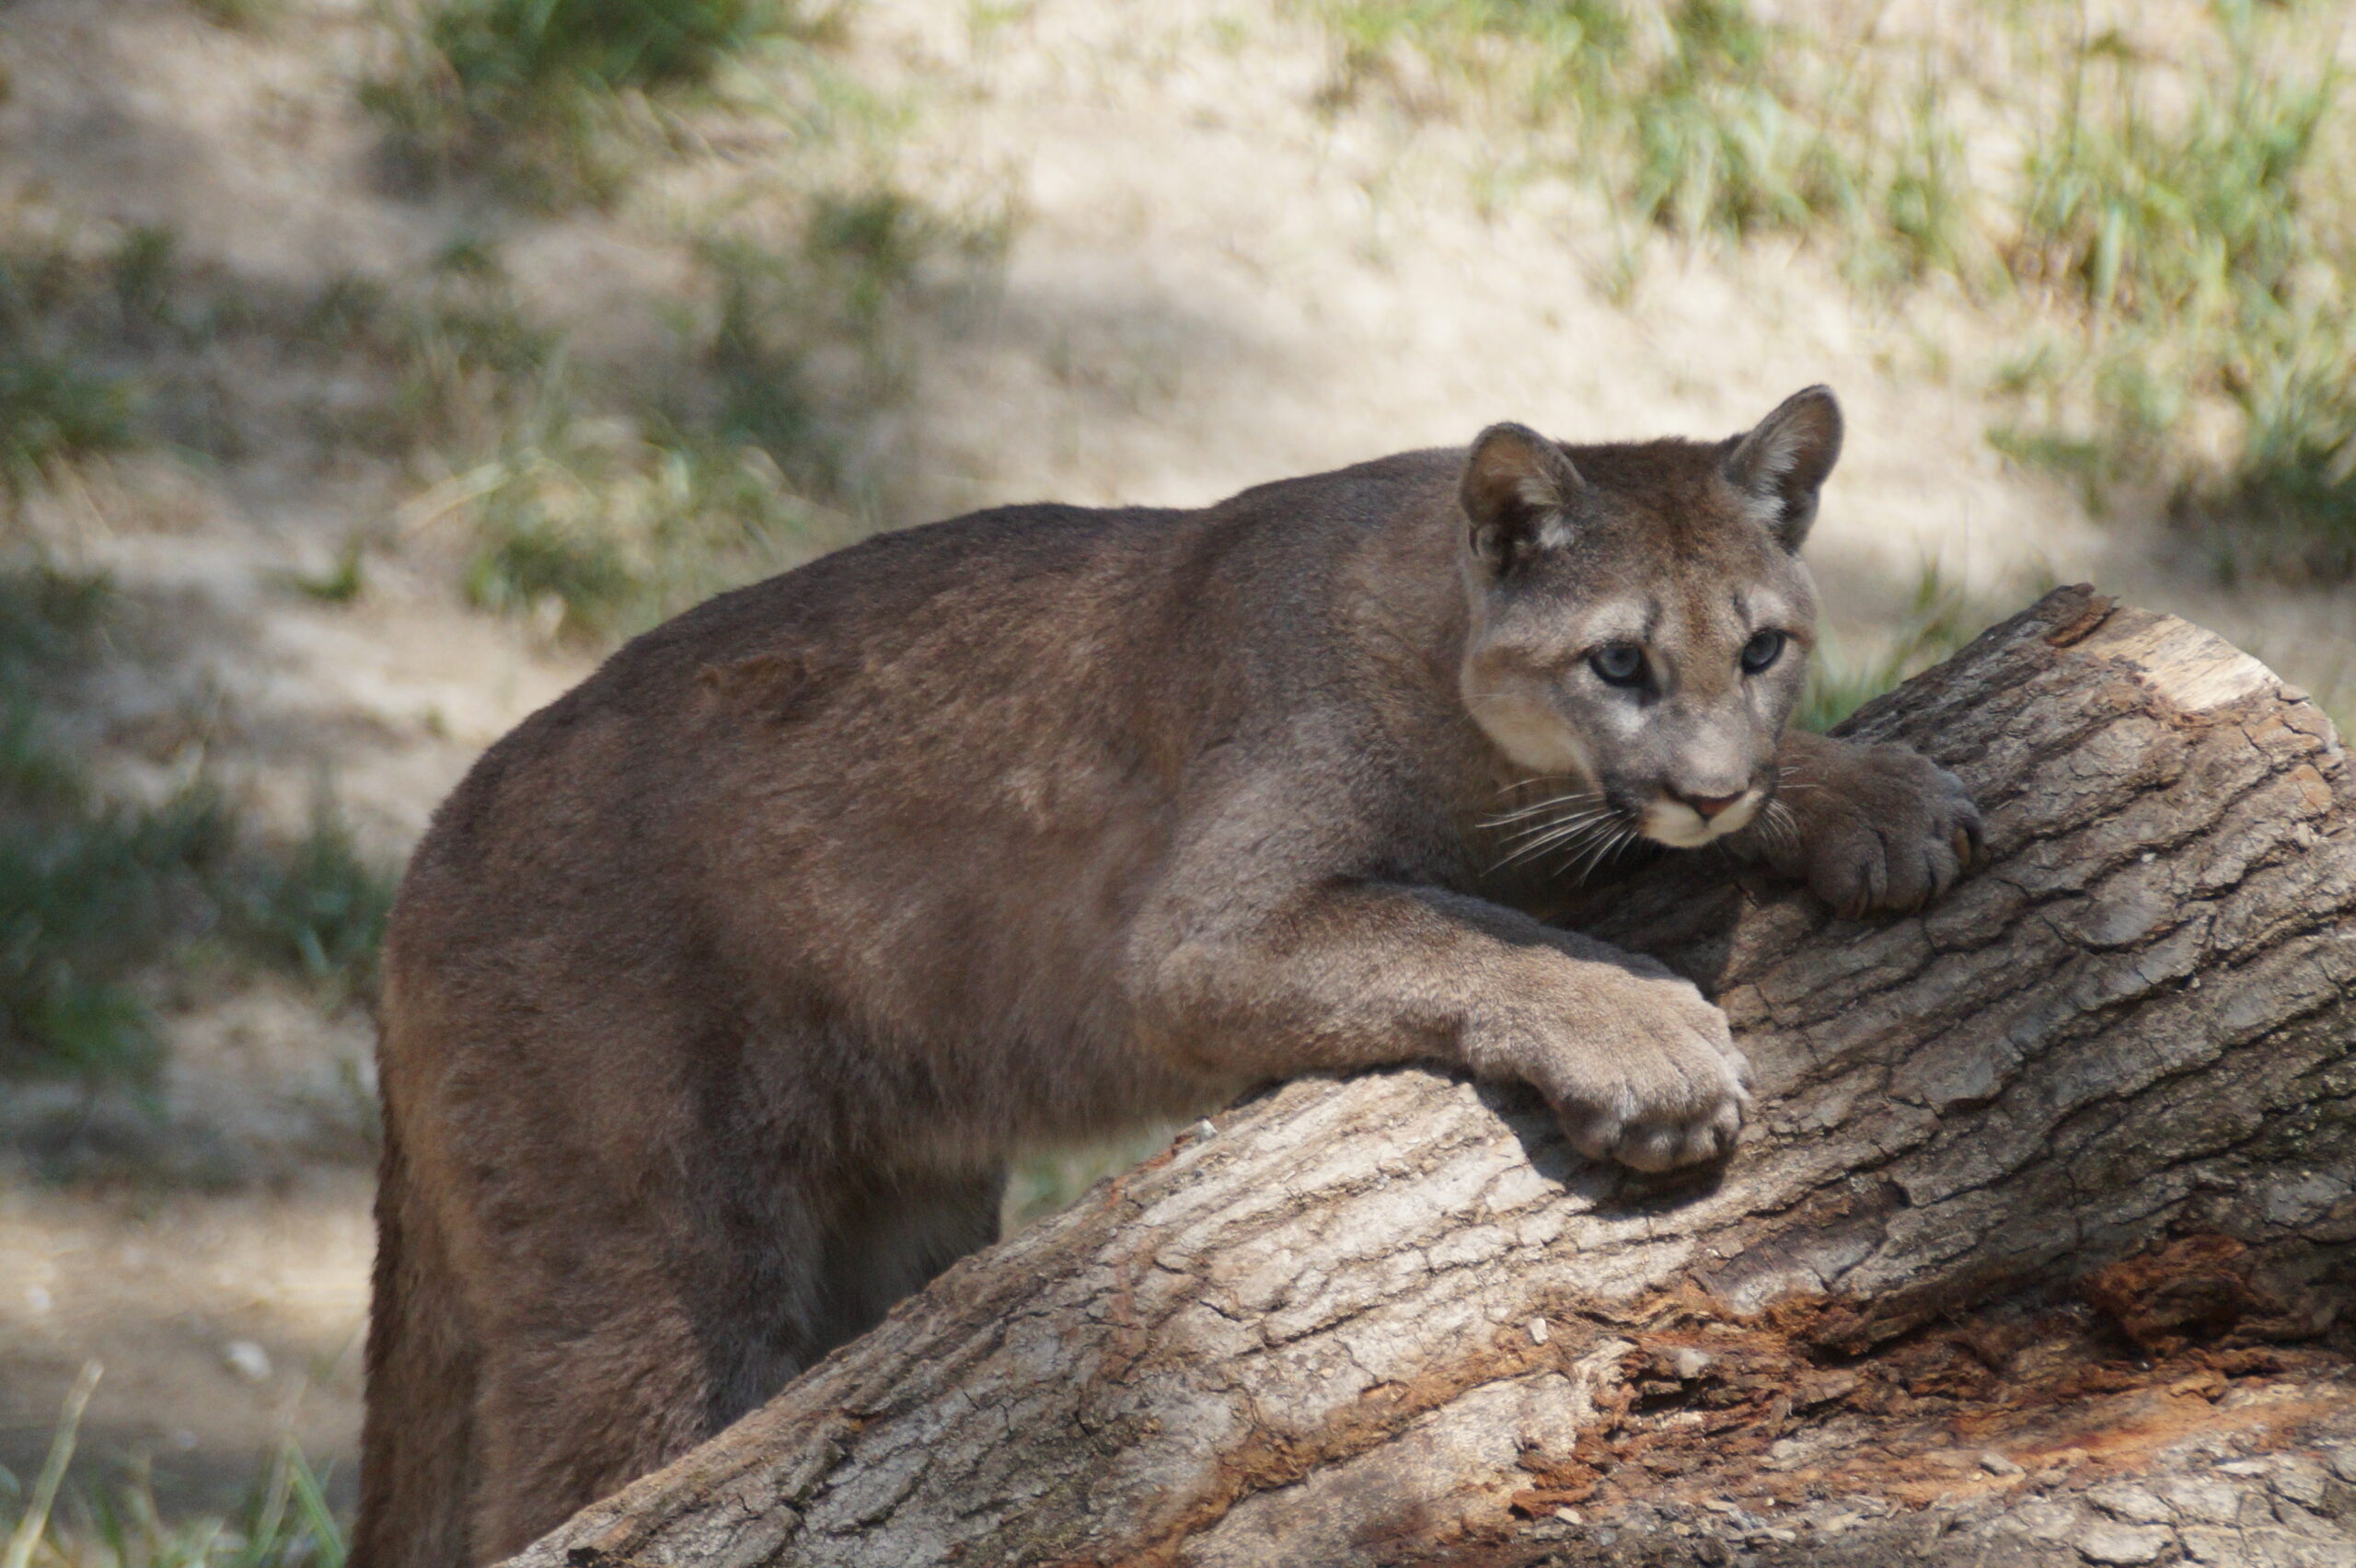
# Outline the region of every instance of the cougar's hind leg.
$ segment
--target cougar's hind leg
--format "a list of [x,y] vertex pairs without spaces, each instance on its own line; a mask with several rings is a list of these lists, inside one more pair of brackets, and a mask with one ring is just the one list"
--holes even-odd
[[740,1170],[736,1182],[687,1210],[667,1205],[641,1227],[610,1224],[569,1267],[539,1269],[527,1283],[510,1276],[502,1294],[519,1311],[486,1335],[476,1424],[482,1471],[474,1533],[475,1562],[487,1563],[514,1553],[583,1507],[676,1458],[776,1391],[814,1359],[821,1234],[805,1190]]
[[709,1434],[707,1378],[691,1324],[674,1294],[649,1279],[545,1282],[563,1306],[488,1334],[479,1373],[476,1414],[478,1479],[470,1533],[475,1564],[509,1557],[577,1510],[686,1451]]
[[853,1187],[826,1229],[818,1355],[869,1331],[898,1302],[918,1291],[954,1262],[997,1240],[1007,1173],[1002,1166],[980,1173],[916,1176],[876,1176]]

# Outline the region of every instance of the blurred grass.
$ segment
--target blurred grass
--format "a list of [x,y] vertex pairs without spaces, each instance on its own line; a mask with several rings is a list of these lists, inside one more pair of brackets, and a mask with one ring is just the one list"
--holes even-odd
[[[2097,504],[2122,488],[2161,491],[2170,514],[2198,531],[2222,570],[2336,581],[2356,573],[2356,168],[2331,20],[2319,4],[2217,0],[2097,29],[2081,6],[2030,0],[1973,19],[2001,35],[1987,64],[1936,52],[1939,40],[1869,21],[1853,32],[1776,24],[1741,0],[1684,0],[1660,8],[1589,0],[1304,0],[1334,38],[1335,102],[1382,93],[1411,113],[1501,116],[1531,162],[1602,190],[1616,222],[1738,247],[1776,234],[1823,248],[1855,285],[1894,299],[1935,282],[2015,327],[1991,383],[2016,407],[1990,434],[2005,456],[2073,478]],[[1634,242],[1625,238],[1615,286],[1626,286]]]
[[1017,1161],[1010,1173],[1008,1187],[1001,1206],[1001,1235],[1007,1235],[1064,1209],[1099,1182],[1161,1152],[1169,1146],[1177,1128],[1171,1124],[1155,1124],[1126,1136],[1096,1144],[1037,1151]]
[[[810,52],[835,15],[798,0],[423,0],[386,11],[391,64],[361,89],[392,140],[443,137],[437,178],[491,177],[469,195],[472,216],[426,263],[301,284],[191,260],[170,229],[87,222],[33,194],[0,202],[0,474],[15,525],[0,541],[0,1072],[143,1089],[158,1081],[157,999],[192,967],[264,968],[305,978],[329,1007],[365,995],[390,889],[323,792],[306,834],[274,840],[204,767],[167,799],[121,798],[97,778],[75,709],[113,649],[110,582],[56,569],[23,525],[32,498],[83,493],[84,476],[129,450],[203,465],[300,450],[324,472],[359,461],[390,464],[409,499],[380,525],[352,530],[329,571],[273,572],[269,582],[328,606],[366,599],[371,554],[420,548],[443,555],[464,598],[568,640],[609,642],[726,587],[788,567],[870,526],[876,499],[868,432],[903,394],[911,370],[907,317],[992,267],[1007,220],[939,212],[893,183],[885,143],[832,145],[841,124],[887,133],[889,119],[834,87],[837,125],[796,122],[789,166],[648,240],[679,259],[687,288],[639,352],[595,357],[515,283],[497,239],[534,209],[609,198],[675,152],[676,114],[738,112],[717,95],[722,76],[761,65],[747,103],[814,78]],[[225,27],[273,23],[278,0],[191,0]],[[333,398],[275,395],[271,370],[294,386],[333,387]]]
[[1853,271],[1877,282],[1965,266],[1970,202],[1958,135],[1942,121],[1940,78],[1926,63],[1909,75],[1859,73],[1802,29],[1769,23],[1741,0],[1683,0],[1663,6],[1623,5],[1614,0],[1312,0],[1312,8],[1336,38],[1340,60],[1327,97],[1337,103],[1387,91],[1423,113],[1450,112],[1467,98],[1497,106],[1518,126],[1537,167],[1602,185],[1617,220],[1684,236],[1739,242],[1763,235],[1841,234]]
[[29,246],[0,249],[0,480],[17,502],[60,462],[120,448],[130,441],[131,398],[121,380],[90,367],[76,352],[58,318],[78,284],[70,262],[53,247]]
[[253,31],[264,30],[285,13],[291,0],[188,0],[192,8],[216,25],[228,29]]
[[475,541],[463,581],[468,599],[482,608],[533,617],[549,634],[596,639],[639,628],[727,586],[792,565],[805,552],[816,510],[797,495],[762,446],[731,444],[673,428],[641,429],[629,421],[560,414],[542,429],[527,429],[489,463],[457,478]]
[[202,776],[157,803],[108,798],[57,732],[81,678],[104,657],[112,589],[104,577],[71,574],[39,561],[0,567],[0,1078],[65,1078],[98,1086],[149,1087],[162,1066],[148,980],[194,946],[209,943],[238,960],[308,978],[333,1005],[364,993],[372,979],[375,948],[390,902],[390,879],[364,858],[324,792],[305,838],[284,845],[258,831],[217,786]]
[[1819,733],[1831,730],[1865,703],[1958,651],[1991,621],[1989,616],[1976,612],[1959,585],[1932,563],[1919,569],[1909,603],[1886,637],[1872,650],[1851,649],[1827,628],[1811,662],[1807,683],[1791,721],[1801,729]]
[[817,36],[830,24],[830,13],[806,13],[792,0],[426,0],[410,9],[397,31],[396,63],[364,86],[362,100],[387,133],[388,155],[410,183],[431,185],[473,175],[486,176],[508,198],[544,208],[612,202],[665,142],[664,105],[709,88],[727,63],[772,41]]
[[[530,308],[492,241],[460,237],[408,276],[342,275],[306,293],[273,294],[179,265],[169,232],[134,229],[115,236],[22,232],[13,251],[0,244],[0,476],[19,502],[80,464],[135,446],[223,457],[304,440],[332,463],[340,453],[394,459],[419,476],[393,534],[427,518],[466,540],[457,585],[470,604],[527,619],[552,636],[592,642],[637,631],[715,592],[787,568],[867,528],[879,502],[866,432],[904,397],[912,373],[907,319],[990,272],[1009,234],[1004,214],[941,213],[872,174],[775,198],[764,223],[714,225],[684,240],[685,296],[668,311],[658,352],[618,363],[578,354],[568,330]],[[273,356],[295,374],[330,376],[350,393],[327,409],[266,409],[220,383],[214,358],[225,348]],[[325,604],[364,597],[369,549],[398,548],[401,539],[364,528],[349,536],[330,571],[279,573],[273,582]]]
[[[2043,290],[2080,324],[2085,343],[2075,361],[2047,367],[2044,429],[2027,441],[2005,432],[2005,449],[2100,481],[2157,477],[2169,485],[2177,515],[2201,524],[2228,570],[2255,567],[2297,576],[2344,577],[2356,569],[2356,321],[2348,294],[2347,176],[2325,133],[2342,94],[2331,54],[2255,7],[2229,3],[2215,6],[2213,45],[2172,83],[2121,39],[2097,36],[2073,52],[2060,106],[2028,146],[2013,272]],[[2176,461],[2206,408],[2231,410],[2237,427],[2223,451]]]
[[276,1444],[242,1506],[229,1516],[167,1522],[161,1516],[143,1470],[135,1468],[110,1485],[86,1492],[74,1488],[68,1479],[84,1407],[98,1371],[91,1362],[70,1391],[41,1473],[29,1488],[0,1468],[0,1568],[342,1568],[348,1556],[344,1531],[327,1501],[326,1482],[290,1436]]
[[410,503],[420,513],[455,515],[472,541],[462,582],[471,604],[530,619],[549,634],[593,641],[640,630],[717,591],[788,568],[866,529],[876,502],[859,446],[866,427],[904,396],[909,372],[899,322],[951,279],[986,269],[1006,242],[1003,218],[943,215],[887,184],[816,190],[800,206],[800,238],[790,246],[723,229],[704,236],[693,248],[694,303],[672,314],[670,356],[657,375],[626,386],[552,352],[527,381],[500,379],[515,406],[486,457]]

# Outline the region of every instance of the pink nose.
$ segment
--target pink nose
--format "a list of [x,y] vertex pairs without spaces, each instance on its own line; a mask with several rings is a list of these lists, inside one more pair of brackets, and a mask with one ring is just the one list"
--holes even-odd
[[1733,794],[1715,796],[1680,795],[1680,799],[1693,809],[1706,821],[1715,817],[1734,805],[1743,797],[1741,791]]

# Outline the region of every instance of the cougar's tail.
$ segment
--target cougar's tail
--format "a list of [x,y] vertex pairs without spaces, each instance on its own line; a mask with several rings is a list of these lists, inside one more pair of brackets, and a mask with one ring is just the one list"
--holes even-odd
[[362,1443],[361,1497],[349,1568],[471,1568],[468,1529],[472,1496],[472,1414],[476,1387],[475,1349],[437,1227],[421,1194],[412,1190],[395,1119],[387,1114],[375,1205],[377,1241],[366,1359],[366,1405]]

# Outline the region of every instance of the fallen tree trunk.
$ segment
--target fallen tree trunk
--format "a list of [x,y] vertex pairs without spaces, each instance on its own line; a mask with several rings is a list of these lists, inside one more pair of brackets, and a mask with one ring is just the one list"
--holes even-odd
[[1965,777],[1988,812],[1992,863],[1921,918],[1842,923],[1802,892],[1672,856],[1588,926],[1667,958],[1724,1002],[1759,1072],[1758,1120],[1725,1172],[1676,1182],[1585,1165],[1525,1094],[1415,1070],[1289,1085],[1230,1111],[1063,1213],[964,1262],[715,1441],[582,1514],[514,1561],[523,1568],[786,1564],[1949,1563],[2356,1563],[2356,1385],[2340,1312],[2356,1272],[2356,778],[2324,717],[2260,666],[2202,630],[2063,589],[1858,716],[1854,732],[1915,744]]

